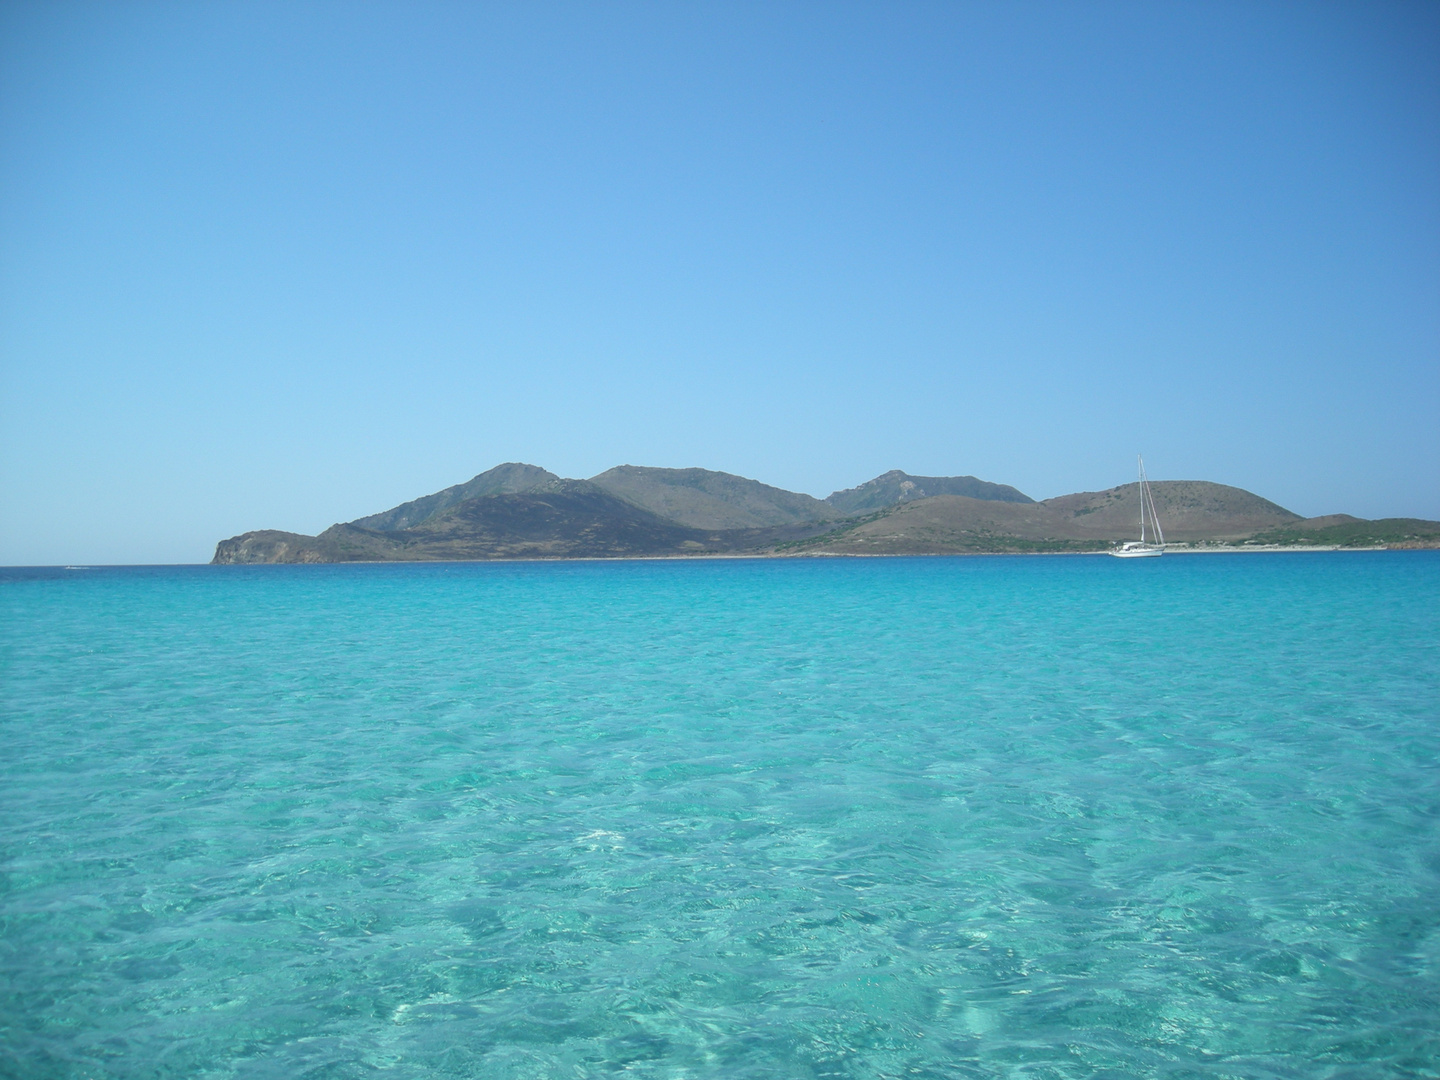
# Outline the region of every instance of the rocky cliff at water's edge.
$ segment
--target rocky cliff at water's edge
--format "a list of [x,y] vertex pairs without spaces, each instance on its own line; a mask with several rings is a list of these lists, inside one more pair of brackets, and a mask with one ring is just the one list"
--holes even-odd
[[317,537],[275,530],[251,531],[218,543],[212,564],[315,563],[332,562],[317,546]]

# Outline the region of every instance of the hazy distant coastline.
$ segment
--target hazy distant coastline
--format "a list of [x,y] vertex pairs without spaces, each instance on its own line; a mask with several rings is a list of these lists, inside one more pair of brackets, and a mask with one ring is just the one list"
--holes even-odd
[[[1138,492],[1136,484],[1036,501],[1013,487],[969,477],[922,477],[895,470],[821,500],[716,470],[619,466],[586,480],[565,479],[534,465],[507,462],[447,489],[332,527],[315,536],[272,530],[253,530],[218,543],[215,564],[304,563],[747,556],[1092,553],[1137,536]],[[1152,487],[1166,535],[1181,550],[1229,551],[1296,548],[1440,547],[1440,523],[1413,519],[1366,521],[1343,514],[1307,519],[1248,491],[1206,481],[1154,481]]]

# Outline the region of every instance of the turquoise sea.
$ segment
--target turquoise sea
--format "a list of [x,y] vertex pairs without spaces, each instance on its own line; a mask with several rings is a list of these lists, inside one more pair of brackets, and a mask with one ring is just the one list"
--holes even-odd
[[943,1078],[1347,1078],[1440,1076],[1440,552],[1114,558],[1048,557],[0,570],[0,1076],[26,1078]]

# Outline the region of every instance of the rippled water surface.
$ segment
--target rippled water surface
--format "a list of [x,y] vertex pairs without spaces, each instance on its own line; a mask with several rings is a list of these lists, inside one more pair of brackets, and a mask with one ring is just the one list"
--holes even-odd
[[1440,1074],[1440,555],[1393,552],[1113,560],[1087,557],[0,571],[0,1075],[23,1077],[1065,1077],[1390,1077]]

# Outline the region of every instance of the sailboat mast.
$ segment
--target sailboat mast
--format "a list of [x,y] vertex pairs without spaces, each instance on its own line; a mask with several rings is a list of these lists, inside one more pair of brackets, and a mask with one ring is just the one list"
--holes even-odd
[[1143,464],[1143,457],[1137,454],[1140,503],[1140,540],[1142,544],[1146,542],[1146,485]]
[[1164,543],[1163,532],[1159,523],[1158,514],[1153,497],[1153,490],[1149,488],[1147,479],[1146,490],[1147,488],[1147,500],[1149,504],[1151,522],[1153,531],[1155,535],[1155,543],[1163,547]]

